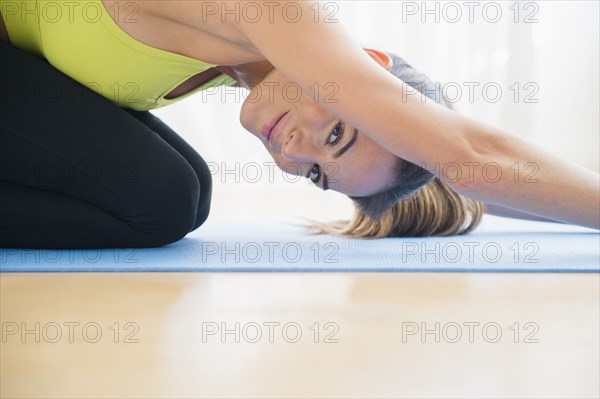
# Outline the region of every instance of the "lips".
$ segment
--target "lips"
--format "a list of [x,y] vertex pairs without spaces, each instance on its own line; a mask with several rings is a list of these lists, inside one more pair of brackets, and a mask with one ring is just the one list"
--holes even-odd
[[272,147],[278,136],[284,123],[287,118],[286,117],[289,111],[282,114],[275,118],[264,126],[261,132],[261,134],[270,145]]

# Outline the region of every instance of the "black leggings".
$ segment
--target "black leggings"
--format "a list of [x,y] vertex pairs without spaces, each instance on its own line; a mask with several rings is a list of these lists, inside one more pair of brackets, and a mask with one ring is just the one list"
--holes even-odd
[[175,242],[204,223],[209,214],[212,186],[210,170],[200,155],[178,135],[150,112],[140,112],[121,108],[57,70],[46,61],[0,40],[0,247],[23,248],[95,248],[156,247]]

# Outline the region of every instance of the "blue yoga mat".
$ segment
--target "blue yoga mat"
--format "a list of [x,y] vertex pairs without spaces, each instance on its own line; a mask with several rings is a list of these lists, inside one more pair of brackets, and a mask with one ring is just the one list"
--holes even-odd
[[406,271],[536,272],[600,272],[600,234],[595,230],[569,225],[515,220],[486,215],[478,229],[464,236],[415,238],[388,238],[376,240],[349,239],[323,235],[313,236],[304,234],[302,228],[289,224],[297,222],[253,221],[238,222],[210,220],[178,242],[163,247],[146,249],[56,250],[41,250],[0,248],[0,271],[5,272],[158,271]]

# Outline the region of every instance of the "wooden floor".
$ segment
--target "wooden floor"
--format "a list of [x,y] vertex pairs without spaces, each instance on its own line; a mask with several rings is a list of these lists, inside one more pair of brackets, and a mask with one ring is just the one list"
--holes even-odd
[[0,275],[2,338],[0,360],[1,398],[57,398],[328,397],[520,397],[599,397],[600,279],[599,274],[330,273],[44,273],[34,274],[4,273]]

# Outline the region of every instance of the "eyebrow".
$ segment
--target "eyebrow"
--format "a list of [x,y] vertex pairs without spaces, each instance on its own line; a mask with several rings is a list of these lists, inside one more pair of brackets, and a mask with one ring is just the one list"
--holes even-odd
[[350,141],[338,151],[333,155],[333,159],[337,159],[351,148],[357,140],[358,132],[357,128],[354,128],[354,132],[352,137]]
[[[340,157],[352,147],[355,143],[357,139],[359,133],[357,128],[354,128],[353,136],[352,137],[348,142],[348,143],[335,153],[333,155],[333,159],[337,159]],[[321,189],[326,192],[329,188],[328,179],[327,175],[323,172],[323,186]]]

